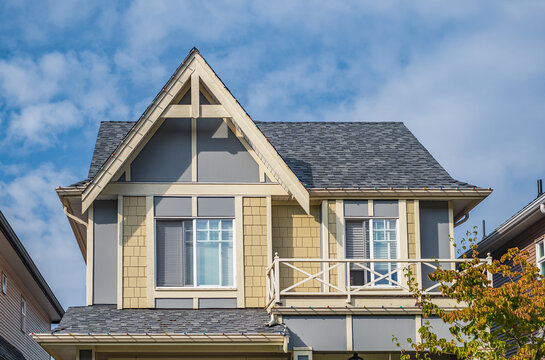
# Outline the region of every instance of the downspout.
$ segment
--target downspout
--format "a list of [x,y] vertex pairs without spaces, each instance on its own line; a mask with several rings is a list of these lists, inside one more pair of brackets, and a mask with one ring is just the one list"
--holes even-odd
[[463,218],[462,218],[455,223],[454,226],[455,227],[456,227],[466,222],[469,218],[469,213],[467,212],[465,212]]
[[68,212],[67,206],[64,206],[64,212],[66,216],[78,223],[86,227],[86,229],[88,225],[86,222],[72,214]]

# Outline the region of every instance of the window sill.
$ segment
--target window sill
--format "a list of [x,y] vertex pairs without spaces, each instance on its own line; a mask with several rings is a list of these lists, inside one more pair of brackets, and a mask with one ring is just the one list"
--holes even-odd
[[155,287],[156,292],[157,291],[236,291],[237,289],[238,288],[232,287]]

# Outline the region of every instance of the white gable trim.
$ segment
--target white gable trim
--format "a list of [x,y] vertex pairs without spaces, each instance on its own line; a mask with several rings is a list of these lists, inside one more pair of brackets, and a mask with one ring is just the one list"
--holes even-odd
[[[237,129],[244,134],[250,145],[268,169],[285,189],[308,213],[310,204],[309,193],[250,118],[197,51],[193,51],[182,64],[161,92],[118,147],[115,154],[110,157],[82,194],[82,212],[85,212],[136,150],[157,121],[166,117],[178,117],[180,113],[191,118],[200,117],[204,115],[216,117],[228,115]],[[200,105],[198,101],[198,85],[192,87],[192,101],[192,105],[169,105],[189,80],[193,85],[198,83],[199,78],[222,105]]]

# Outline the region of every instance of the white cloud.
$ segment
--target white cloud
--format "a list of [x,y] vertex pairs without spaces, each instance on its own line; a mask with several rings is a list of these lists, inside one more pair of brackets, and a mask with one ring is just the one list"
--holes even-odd
[[83,304],[84,284],[84,262],[54,189],[61,184],[65,184],[75,181],[74,177],[68,169],[62,169],[46,163],[9,181],[0,181],[0,208],[55,293],[64,306]]

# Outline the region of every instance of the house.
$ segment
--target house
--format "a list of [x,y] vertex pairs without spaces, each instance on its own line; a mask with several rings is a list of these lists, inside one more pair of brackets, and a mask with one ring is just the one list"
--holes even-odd
[[[540,270],[541,274],[545,276],[545,195],[542,190],[542,180],[538,180],[537,187],[537,197],[488,235],[483,238],[476,246],[480,256],[490,253],[494,259],[499,259],[511,248],[516,247],[528,253],[530,262],[534,263]],[[499,287],[510,279],[501,276],[501,274],[495,274],[493,280],[493,287]]]
[[[449,237],[457,223],[467,220],[468,212],[492,192],[453,179],[437,162],[401,122],[254,122],[197,50],[193,49],[137,122],[101,122],[88,179],[56,190],[87,265],[87,306],[69,308],[55,332],[35,334],[34,338],[57,359],[101,359],[177,357],[288,359],[347,359],[355,350],[374,360],[400,356],[392,337],[395,333],[406,347],[406,337],[416,338],[421,315],[407,288],[404,272],[411,267],[430,294],[437,294],[437,285],[429,283],[425,275],[439,262],[457,263]],[[446,308],[454,304],[450,299],[436,298]]]
[[50,359],[50,355],[31,338],[30,333],[49,333],[52,323],[58,323],[64,314],[64,310],[4,216],[0,210],[0,360],[46,360]]

